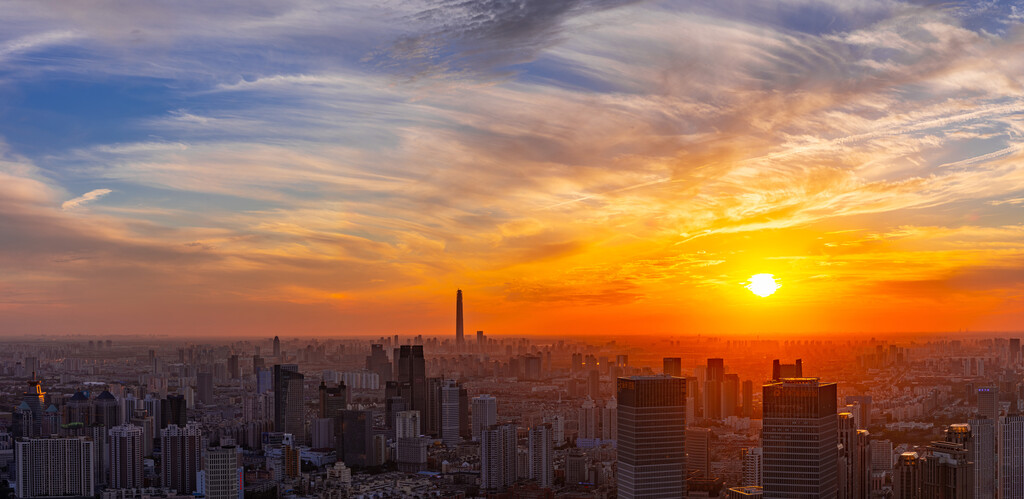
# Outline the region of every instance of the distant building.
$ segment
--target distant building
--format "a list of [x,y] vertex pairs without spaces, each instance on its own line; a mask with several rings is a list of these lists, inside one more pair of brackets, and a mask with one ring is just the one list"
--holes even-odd
[[487,394],[483,394],[472,399],[472,437],[474,441],[479,441],[480,435],[483,430],[497,423],[497,402],[495,398]]
[[663,373],[670,376],[681,377],[682,375],[681,358],[677,357],[667,357],[663,359]]
[[274,430],[292,434],[299,445],[305,442],[305,426],[304,376],[299,372],[297,364],[276,364],[274,368],[273,390],[274,394]]

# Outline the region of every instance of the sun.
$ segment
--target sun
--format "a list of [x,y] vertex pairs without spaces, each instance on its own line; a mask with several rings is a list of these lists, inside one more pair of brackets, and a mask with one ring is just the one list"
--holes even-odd
[[773,274],[767,273],[762,273],[751,276],[744,287],[756,295],[762,297],[766,297],[775,293],[781,286],[776,280]]

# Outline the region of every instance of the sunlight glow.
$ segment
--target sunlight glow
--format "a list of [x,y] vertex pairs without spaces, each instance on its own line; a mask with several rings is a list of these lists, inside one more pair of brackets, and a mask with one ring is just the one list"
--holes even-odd
[[762,273],[751,276],[745,287],[753,293],[761,297],[766,297],[773,294],[781,287],[776,280],[773,274],[767,273]]

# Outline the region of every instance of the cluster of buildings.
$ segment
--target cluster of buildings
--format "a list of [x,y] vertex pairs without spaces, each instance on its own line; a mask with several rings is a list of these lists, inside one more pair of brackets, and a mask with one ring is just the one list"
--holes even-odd
[[[0,415],[0,484],[7,483],[16,497],[187,498],[383,498],[387,497],[588,498],[839,498],[843,499],[1024,498],[1024,426],[1020,345],[1015,339],[944,340],[895,346],[876,342],[739,341],[701,338],[659,340],[645,348],[613,340],[581,341],[465,337],[459,312],[455,339],[386,337],[373,340],[239,340],[224,344],[168,342],[48,341],[13,343],[0,350],[0,404],[10,409]],[[773,352],[804,360],[767,362]],[[815,377],[804,376],[805,366],[814,366]]]

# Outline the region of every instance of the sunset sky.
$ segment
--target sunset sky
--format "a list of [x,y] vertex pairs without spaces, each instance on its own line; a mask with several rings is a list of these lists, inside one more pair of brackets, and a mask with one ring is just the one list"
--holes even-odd
[[[0,333],[224,335],[454,334],[455,289],[465,291],[467,330],[499,334],[708,334],[1020,330],[1024,312],[1024,9],[1010,2],[788,1],[444,0],[0,3]],[[748,277],[772,273],[783,287],[764,299],[743,288]]]

